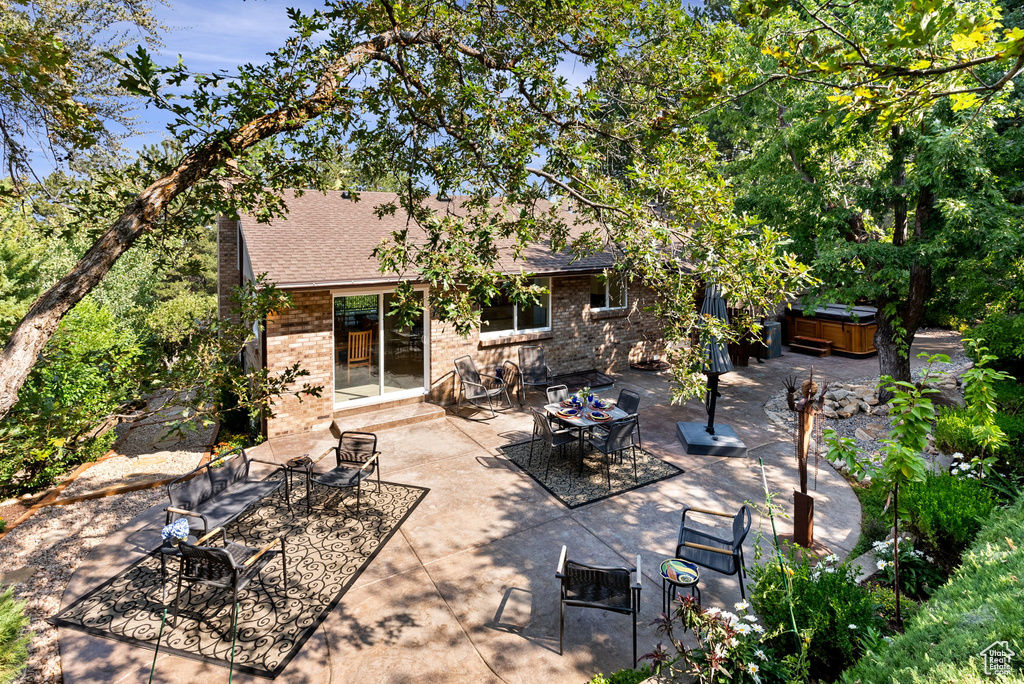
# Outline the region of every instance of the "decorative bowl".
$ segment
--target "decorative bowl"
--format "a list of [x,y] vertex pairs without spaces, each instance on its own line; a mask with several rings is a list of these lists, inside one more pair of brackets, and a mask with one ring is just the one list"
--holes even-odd
[[611,415],[603,411],[598,410],[594,410],[589,413],[587,417],[591,420],[597,422],[602,422],[607,421],[612,419]]
[[567,418],[577,417],[580,413],[582,409],[574,408],[566,408],[558,411],[557,414],[562,417]]
[[612,406],[610,402],[595,397],[590,404],[592,408],[602,411],[609,409]]

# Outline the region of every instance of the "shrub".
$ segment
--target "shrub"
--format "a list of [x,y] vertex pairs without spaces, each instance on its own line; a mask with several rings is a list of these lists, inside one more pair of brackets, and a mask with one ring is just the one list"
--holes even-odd
[[[882,627],[870,590],[856,583],[857,569],[849,563],[835,564],[835,556],[813,566],[807,555],[794,550],[788,555],[787,573],[792,570],[793,613],[798,629],[807,631],[811,634],[808,652],[811,678],[832,681],[839,672],[853,664],[860,653],[859,641],[865,629]],[[791,620],[784,582],[777,561],[767,561],[753,568],[755,584],[751,592],[751,600],[768,633],[790,630],[771,639],[771,647],[778,653],[797,656],[790,628]]]
[[[868,684],[937,684],[994,681],[983,673],[983,660],[978,654],[994,641],[1008,641],[1010,649],[1018,654],[1024,653],[1024,607],[1020,579],[1024,574],[1024,496],[1011,507],[996,509],[985,523],[950,581],[937,590],[927,605],[907,622],[905,634],[895,636],[890,646],[866,656],[843,676],[842,682]],[[1020,681],[1024,671],[1024,659],[1016,656],[1011,662],[1015,672],[1006,681]]]
[[910,529],[919,540],[921,549],[934,557],[941,568],[948,574],[958,565],[961,556],[980,529],[982,522],[988,518],[996,503],[995,497],[991,490],[976,479],[943,474],[939,475],[929,474],[923,482],[913,484],[905,488],[902,501],[907,510]]
[[1021,384],[1014,380],[1004,380],[994,384],[995,395],[997,407],[1000,412],[1008,415],[1015,416],[1024,413],[1024,385]]
[[[922,551],[915,549],[909,538],[901,536],[899,547],[899,572],[901,593],[917,598],[926,598],[939,584],[943,578],[931,557],[926,557]],[[894,543],[890,540],[874,542],[873,549],[878,569],[884,573],[879,580],[886,586],[895,589]]]
[[652,671],[648,665],[637,669],[628,668],[619,670],[606,677],[600,673],[591,679],[587,684],[639,684],[652,676]]
[[854,490],[860,502],[862,512],[861,535],[857,544],[851,552],[849,556],[855,558],[871,549],[873,543],[880,540],[884,540],[892,529],[892,515],[886,513],[885,507],[888,500],[888,491],[885,483],[878,481],[871,481],[869,485],[859,484],[854,486]]
[[[972,422],[963,408],[943,412],[936,421],[935,438],[936,447],[946,453],[961,453],[967,461],[981,455],[981,448],[971,432]],[[1010,415],[999,412],[995,417],[995,424],[1006,434],[1006,445],[994,453],[999,458],[993,466],[1000,472],[1006,474],[1024,475],[1024,415]]]
[[8,588],[0,594],[0,684],[8,684],[14,681],[24,668],[28,658],[28,651],[27,646],[31,635],[27,633],[28,617],[24,614],[23,603],[14,600],[12,588]]
[[995,367],[1012,371],[1019,367],[1024,359],[1024,315],[990,314],[983,322],[971,330],[966,336],[975,339],[983,339],[988,348],[988,352],[997,357]]

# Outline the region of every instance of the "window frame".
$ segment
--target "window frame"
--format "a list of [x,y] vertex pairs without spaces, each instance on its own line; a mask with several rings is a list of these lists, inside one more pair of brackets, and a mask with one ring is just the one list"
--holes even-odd
[[[609,285],[611,280],[611,276],[605,276],[603,285],[604,285],[605,306],[601,307],[595,307],[591,306],[591,311],[619,311],[629,308],[629,298],[626,278],[621,275],[617,276],[620,282],[623,296],[622,299],[623,303],[619,306],[609,306],[610,300],[610,292]],[[600,275],[595,274],[590,278],[601,278]]]
[[520,304],[512,303],[513,313],[513,328],[492,331],[483,329],[483,322],[481,318],[480,339],[490,339],[547,332],[552,331],[552,311],[551,307],[553,287],[553,277],[533,277],[532,281],[548,280],[547,286],[546,303],[541,299],[542,306],[547,311],[547,325],[542,327],[525,329],[520,329],[518,317]]

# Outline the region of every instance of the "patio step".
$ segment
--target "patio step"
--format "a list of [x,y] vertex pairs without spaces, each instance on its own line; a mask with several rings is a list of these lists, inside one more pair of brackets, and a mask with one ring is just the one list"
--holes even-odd
[[440,419],[446,415],[445,409],[438,405],[424,402],[420,402],[339,417],[333,421],[331,429],[337,436],[346,431],[377,432],[390,429]]

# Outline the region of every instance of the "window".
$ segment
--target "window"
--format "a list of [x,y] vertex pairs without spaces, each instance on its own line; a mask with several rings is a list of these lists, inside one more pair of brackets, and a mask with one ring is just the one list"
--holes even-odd
[[590,299],[591,309],[610,309],[625,308],[627,304],[627,295],[625,281],[617,274],[595,276],[590,277]]
[[541,295],[537,304],[527,305],[515,305],[504,292],[498,297],[490,301],[481,311],[481,334],[485,335],[511,334],[550,329],[550,278],[533,278],[531,283],[547,290],[547,294]]

